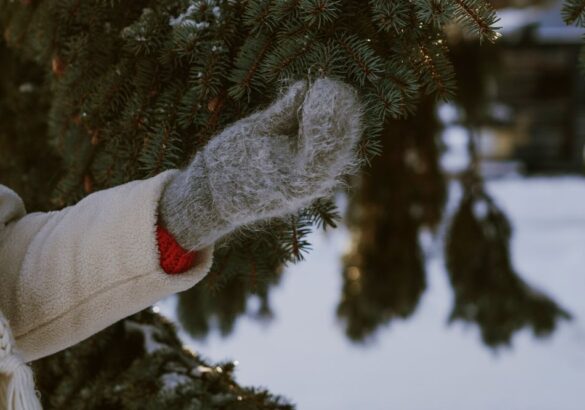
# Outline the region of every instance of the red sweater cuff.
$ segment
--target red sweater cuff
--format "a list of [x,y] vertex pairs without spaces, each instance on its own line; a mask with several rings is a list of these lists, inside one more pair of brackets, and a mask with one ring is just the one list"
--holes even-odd
[[184,272],[193,267],[196,261],[196,251],[187,251],[177,242],[170,232],[160,225],[157,225],[156,233],[160,258],[160,267],[168,274],[179,274]]

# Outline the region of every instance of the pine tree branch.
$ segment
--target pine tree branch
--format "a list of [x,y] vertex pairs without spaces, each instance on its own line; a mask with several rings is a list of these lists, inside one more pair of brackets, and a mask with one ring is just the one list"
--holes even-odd
[[585,0],[565,0],[562,10],[562,15],[563,19],[566,24],[574,24],[581,27],[585,25]]
[[470,27],[479,37],[480,41],[485,39],[493,43],[500,36],[495,30],[498,28],[493,25],[499,20],[488,2],[481,0],[451,0],[458,6],[458,10],[462,10],[463,14],[456,13],[456,17],[460,22],[464,23],[467,21],[471,21]]

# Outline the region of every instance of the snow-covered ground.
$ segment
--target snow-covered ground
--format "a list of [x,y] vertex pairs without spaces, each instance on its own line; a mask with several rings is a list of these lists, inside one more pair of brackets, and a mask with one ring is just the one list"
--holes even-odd
[[[246,385],[262,385],[293,400],[300,410],[413,409],[436,410],[580,410],[585,408],[585,179],[574,177],[504,179],[490,182],[489,189],[508,214],[514,224],[513,255],[517,270],[532,284],[544,290],[573,314],[574,320],[565,323],[548,339],[535,339],[529,331],[516,335],[512,348],[493,352],[482,345],[476,327],[445,324],[452,301],[439,242],[430,244],[427,270],[429,285],[416,313],[408,321],[396,322],[381,330],[373,343],[363,346],[354,345],[346,339],[334,315],[341,292],[340,256],[348,245],[348,232],[342,227],[327,235],[318,232],[312,239],[314,249],[305,262],[289,268],[280,287],[270,294],[276,318],[268,327],[246,317],[239,321],[233,334],[224,340],[215,332],[204,342],[194,341],[183,335],[186,344],[213,360],[233,359],[238,361],[237,380]],[[173,315],[172,299],[159,304],[164,314]],[[453,187],[451,205],[458,194]]]

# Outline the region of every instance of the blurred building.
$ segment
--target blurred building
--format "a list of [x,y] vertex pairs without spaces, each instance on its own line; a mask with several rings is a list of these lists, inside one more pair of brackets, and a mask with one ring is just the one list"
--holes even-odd
[[579,62],[583,44],[583,30],[565,26],[561,18],[560,3],[547,10],[535,9],[523,10],[512,16],[503,11],[503,36],[492,51],[496,61],[489,82],[489,125],[482,130],[481,151],[485,158],[495,160],[518,160],[526,172],[582,172],[585,168],[585,68]]

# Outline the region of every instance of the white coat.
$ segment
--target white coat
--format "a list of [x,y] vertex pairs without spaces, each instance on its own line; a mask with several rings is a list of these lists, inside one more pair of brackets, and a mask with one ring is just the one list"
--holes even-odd
[[[164,188],[176,170],[171,170],[146,180],[132,182],[113,188],[91,194],[75,205],[56,212],[26,214],[22,200],[10,189],[0,184],[0,373],[2,373],[2,335],[8,341],[10,329],[2,329],[4,323],[9,322],[16,344],[16,352],[27,362],[52,354],[76,344],[121,319],[142,310],[168,295],[191,288],[204,277],[212,264],[213,246],[198,251],[195,265],[187,272],[177,275],[167,275],[160,266],[156,235],[159,201]],[[15,350],[9,346],[4,350]]]

